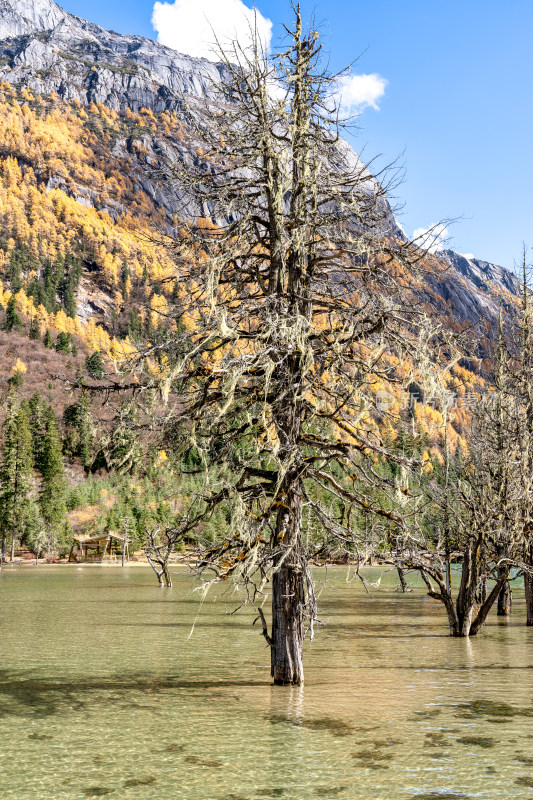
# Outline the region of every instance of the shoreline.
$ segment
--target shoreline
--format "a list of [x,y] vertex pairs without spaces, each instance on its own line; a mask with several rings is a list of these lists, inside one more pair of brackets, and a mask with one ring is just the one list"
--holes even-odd
[[[74,568],[83,568],[87,567],[94,568],[122,567],[121,562],[76,562],[60,561],[53,563],[46,562],[44,559],[36,563],[35,559],[15,559],[13,562],[9,561],[0,565],[0,569],[14,567],[51,567]],[[355,567],[355,562],[336,562],[335,561],[311,565],[313,569],[319,568],[346,567]],[[125,563],[124,568],[129,567],[139,568],[140,567],[151,567],[147,559],[141,560],[130,560]],[[369,569],[384,568],[395,569],[395,566],[389,562],[381,562],[371,565],[367,564],[360,568],[364,570]],[[186,567],[191,565],[191,562],[183,561],[178,563],[174,562],[169,563],[169,568],[182,566]]]

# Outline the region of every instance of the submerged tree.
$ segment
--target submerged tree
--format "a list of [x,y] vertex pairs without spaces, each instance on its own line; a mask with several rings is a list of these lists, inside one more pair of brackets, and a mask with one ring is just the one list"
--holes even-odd
[[[429,596],[443,603],[447,612],[451,636],[475,636],[484,624],[490,610],[508,584],[512,567],[523,567],[524,526],[523,522],[524,484],[521,473],[523,464],[520,432],[522,427],[523,407],[514,388],[510,370],[511,358],[504,339],[502,317],[500,313],[494,380],[491,393],[480,397],[472,413],[468,452],[465,457],[451,459],[446,440],[443,473],[440,486],[430,489],[429,496],[440,511],[439,525],[425,530],[425,538],[413,538],[399,555],[398,562],[404,567],[419,570],[426,584]],[[458,587],[452,585],[449,569],[450,561],[462,565]],[[489,593],[486,588],[489,579],[494,582]]]
[[512,372],[513,389],[522,409],[518,433],[521,459],[520,469],[521,485],[521,517],[523,533],[523,546],[524,576],[526,607],[526,624],[533,627],[533,355],[531,329],[531,300],[528,279],[527,252],[524,246],[522,262],[523,273],[521,307],[514,338],[517,344]]
[[146,532],[146,538],[144,544],[145,553],[149,563],[156,575],[160,586],[172,587],[172,579],[169,570],[169,565],[170,559],[174,551],[176,543],[176,538],[175,531],[170,530],[167,532],[159,527],[155,529],[149,528]]
[[[331,542],[353,553],[357,547],[359,515],[375,513],[400,525],[401,508],[394,503],[394,482],[381,478],[375,462],[388,454],[373,418],[372,387],[376,381],[402,380],[385,357],[387,350],[406,357],[411,344],[406,325],[415,315],[402,299],[400,283],[421,253],[402,239],[396,238],[384,186],[373,178],[340,137],[334,94],[338,79],[323,70],[317,30],[303,31],[300,9],[297,5],[286,51],[272,61],[264,56],[258,40],[249,52],[238,49],[223,56],[227,78],[221,89],[224,104],[216,114],[209,110],[209,125],[197,128],[204,152],[202,163],[174,163],[171,176],[211,219],[189,220],[183,213],[174,250],[181,308],[176,334],[144,354],[159,361],[166,376],[165,391],[175,390],[181,397],[173,429],[180,452],[194,451],[205,476],[205,490],[183,511],[173,539],[202,529],[221,504],[232,507],[229,534],[198,549],[195,568],[209,580],[232,580],[245,587],[261,618],[264,635],[271,649],[271,669],[275,684],[299,683],[303,680],[302,647],[306,624],[313,631],[317,610],[309,563]],[[392,494],[386,508],[368,497],[367,486],[377,484]],[[321,541],[312,540],[303,528],[303,514],[316,518]],[[272,620],[270,633],[262,608],[271,581]],[[407,462],[402,455],[389,456]]]

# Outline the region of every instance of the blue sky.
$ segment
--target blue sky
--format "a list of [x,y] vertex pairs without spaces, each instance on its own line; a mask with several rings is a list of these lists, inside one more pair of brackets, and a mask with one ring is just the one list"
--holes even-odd
[[[382,154],[383,164],[402,154],[406,178],[395,194],[404,206],[398,218],[409,233],[447,218],[460,218],[450,229],[453,249],[510,267],[519,258],[523,240],[533,247],[533,159],[530,152],[533,127],[533,62],[530,43],[533,35],[533,3],[529,0],[449,0],[445,3],[426,0],[317,0],[302,7],[315,12],[335,71],[359,56],[354,73],[379,76],[387,82],[383,96],[372,106],[361,107],[360,129],[352,143],[357,150],[364,148],[366,157]],[[158,38],[151,24],[154,0],[62,0],[66,10],[117,31]],[[273,46],[280,32],[281,22],[289,18],[289,3],[284,0],[256,0],[261,15],[273,22]],[[216,0],[177,0],[191,10]],[[186,27],[182,15],[176,18],[178,42]],[[242,0],[223,0],[236,6]]]

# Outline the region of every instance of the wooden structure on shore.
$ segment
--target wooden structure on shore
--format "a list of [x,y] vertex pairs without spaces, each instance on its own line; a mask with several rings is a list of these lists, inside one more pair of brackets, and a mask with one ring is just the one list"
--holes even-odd
[[122,535],[111,532],[86,537],[75,534],[69,556],[69,562],[92,563],[114,562],[121,561],[123,557],[125,561],[129,561],[129,552],[128,543]]

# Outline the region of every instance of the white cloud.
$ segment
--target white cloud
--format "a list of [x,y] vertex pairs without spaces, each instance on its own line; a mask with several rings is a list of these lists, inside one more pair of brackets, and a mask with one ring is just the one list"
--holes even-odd
[[177,0],[173,3],[157,1],[153,7],[152,24],[158,35],[158,42],[182,53],[197,57],[202,57],[218,61],[216,41],[217,38],[222,48],[228,48],[232,41],[237,41],[244,49],[250,44],[253,31],[256,25],[259,36],[268,51],[272,34],[272,22],[258,11],[253,11],[240,0]]
[[338,90],[336,94],[342,109],[348,113],[353,113],[364,108],[369,106],[379,111],[379,102],[383,97],[387,84],[387,80],[383,78],[378,74],[373,74],[349,75],[343,76],[339,81]]
[[475,258],[475,255],[472,253],[460,253],[458,254],[462,256],[465,258],[470,260]]
[[427,228],[419,228],[414,231],[413,235],[413,239],[420,248],[425,249],[432,253],[439,251],[445,248],[449,235],[449,230],[443,223],[434,223]]

